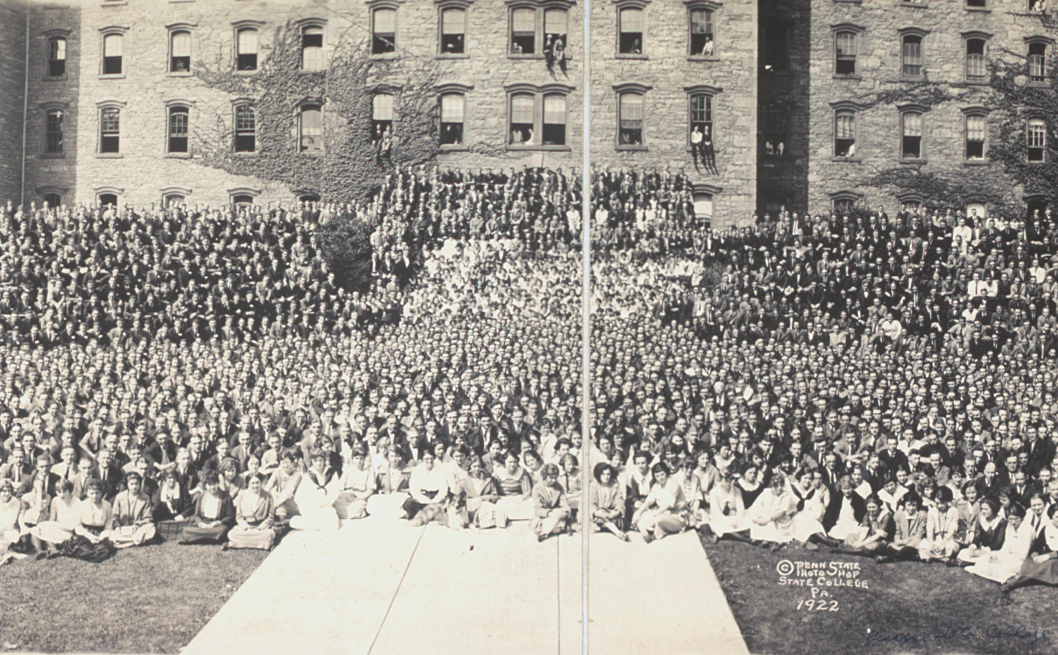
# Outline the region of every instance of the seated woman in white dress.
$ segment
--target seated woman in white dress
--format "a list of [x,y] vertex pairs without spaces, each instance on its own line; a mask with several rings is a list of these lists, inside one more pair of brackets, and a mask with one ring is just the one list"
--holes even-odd
[[1030,551],[1034,536],[1029,522],[1024,521],[1025,511],[1020,505],[1012,504],[1005,511],[1006,524],[1002,546],[998,551],[982,552],[976,557],[974,564],[966,569],[969,572],[999,583],[1005,582],[1018,574]]
[[449,493],[447,473],[443,467],[437,465],[437,459],[433,451],[426,450],[422,455],[422,463],[415,467],[412,471],[409,483],[409,496],[403,504],[405,515],[415,526],[420,526],[444,514]]
[[328,453],[321,449],[315,448],[310,452],[311,466],[304,474],[295,494],[295,500],[299,514],[290,519],[290,527],[295,530],[316,531],[335,531],[341,526],[334,505],[339,493],[338,478],[335,472],[328,465]]
[[237,549],[271,549],[276,535],[274,528],[274,502],[270,494],[263,490],[263,483],[259,477],[250,477],[248,481],[248,487],[240,492],[234,501],[236,516],[236,524],[228,533],[228,548]]
[[776,471],[771,477],[768,487],[759,495],[751,507],[747,509],[746,514],[750,521],[750,538],[755,541],[770,544],[782,544],[790,542],[794,537],[794,523],[793,518],[797,513],[797,497],[788,486],[784,476]]
[[118,494],[113,503],[114,526],[102,534],[112,541],[117,549],[143,545],[154,538],[156,529],[153,521],[151,500],[142,490],[142,477],[136,472],[130,472],[126,477],[127,489]]
[[749,541],[750,520],[746,517],[742,494],[729,468],[722,468],[719,475],[719,479],[710,492],[709,497],[709,526],[714,535],[714,540],[727,536],[742,541]]
[[639,509],[633,514],[632,523],[639,531],[646,543],[680,532],[687,526],[686,511],[686,504],[682,488],[677,481],[671,477],[668,465],[658,461],[651,469],[654,479],[654,483]]
[[495,482],[485,469],[483,462],[479,457],[473,456],[470,462],[470,468],[468,476],[462,483],[462,490],[465,494],[468,522],[482,529],[496,527],[505,528],[508,521],[506,514],[496,504],[499,498]]
[[57,496],[51,500],[48,519],[39,523],[29,531],[30,537],[39,557],[45,556],[54,557],[59,555],[59,546],[73,536],[75,527],[79,524],[80,516],[78,509],[79,500],[74,496],[74,483],[68,480],[62,480],[56,484]]
[[357,519],[366,517],[368,513],[367,508],[368,500],[375,492],[377,488],[377,480],[374,472],[367,464],[367,454],[361,446],[355,446],[351,454],[350,459],[339,480],[338,486],[339,492],[333,507],[340,519]]
[[532,477],[520,465],[518,456],[512,452],[508,452],[505,456],[503,468],[497,469],[493,476],[496,481],[497,488],[500,497],[497,504],[505,513],[510,520],[527,520],[533,517],[532,501],[530,496],[533,486]]
[[14,553],[8,553],[8,546],[21,538],[21,529],[19,523],[22,511],[22,505],[20,500],[14,497],[14,483],[8,479],[1,479],[0,484],[0,564],[10,558]]
[[818,469],[809,469],[803,473],[801,495],[803,503],[800,510],[794,517],[794,538],[803,543],[817,543],[826,533],[822,521],[830,501],[830,491],[823,481],[822,471]]
[[696,529],[708,523],[708,516],[706,511],[703,507],[704,496],[701,485],[701,479],[695,473],[696,459],[691,456],[686,456],[680,461],[678,471],[672,476],[682,488],[687,505],[687,516],[689,527]]

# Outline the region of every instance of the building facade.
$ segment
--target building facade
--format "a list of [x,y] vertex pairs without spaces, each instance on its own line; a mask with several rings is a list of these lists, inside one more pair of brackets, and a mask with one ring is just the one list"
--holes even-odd
[[[2,113],[23,123],[5,132],[4,161],[18,163],[18,171],[0,170],[9,196],[26,202],[146,204],[172,202],[214,204],[232,201],[264,203],[330,195],[315,173],[295,183],[271,167],[311,168],[315,160],[366,140],[390,156],[363,162],[364,175],[377,174],[409,145],[401,130],[412,124],[435,143],[431,156],[440,166],[490,169],[529,166],[576,169],[582,164],[583,56],[581,6],[570,0],[332,0],[325,2],[230,0],[91,0],[77,4],[7,2],[4,30],[19,33],[3,40],[6,89],[28,76],[27,97],[5,96],[13,108]],[[756,204],[756,6],[754,0],[631,0],[597,8],[592,29],[592,157],[597,166],[686,169],[696,182],[698,209],[721,225],[746,221]],[[274,108],[276,92],[259,83],[265,79],[305,91],[304,97],[288,96],[282,126],[269,125],[264,105]],[[691,149],[692,123],[707,135],[716,165],[695,170]],[[409,98],[429,84],[429,107]],[[26,149],[10,137],[25,128]],[[363,126],[350,118],[364,104]],[[274,77],[280,64],[289,68],[287,77]],[[366,80],[348,80],[362,66]]]

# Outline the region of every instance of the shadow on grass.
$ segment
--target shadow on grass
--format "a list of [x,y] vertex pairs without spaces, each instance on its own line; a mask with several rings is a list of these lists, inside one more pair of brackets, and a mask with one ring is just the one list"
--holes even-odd
[[[844,655],[854,653],[927,653],[1038,654],[1058,652],[1058,588],[1037,586],[1014,590],[1007,599],[1001,592],[999,585],[957,568],[914,562],[879,564],[870,559],[792,547],[770,552],[748,544],[724,541],[714,545],[703,539],[704,548],[750,651],[756,654]],[[867,588],[822,586],[814,599],[811,586],[780,585],[779,563],[783,561],[821,564],[828,570],[831,562],[859,564],[858,578]]]
[[167,543],[160,545],[119,551],[111,560],[98,564],[65,558],[35,562],[32,557],[0,567],[0,589],[4,594],[0,607],[0,645],[14,645],[21,650],[48,652],[129,652],[178,653],[216,613],[268,555],[265,551],[247,550],[222,551],[218,546],[183,546]]

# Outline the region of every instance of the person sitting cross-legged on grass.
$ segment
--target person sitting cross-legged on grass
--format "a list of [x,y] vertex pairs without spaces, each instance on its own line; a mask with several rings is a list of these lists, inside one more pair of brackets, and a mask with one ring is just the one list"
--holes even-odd
[[685,514],[686,504],[682,488],[677,480],[672,479],[669,468],[665,463],[657,462],[651,469],[654,482],[642,504],[633,515],[632,522],[647,543],[682,531],[688,525]]
[[229,548],[268,549],[272,547],[276,534],[274,528],[274,503],[270,494],[263,490],[263,484],[260,478],[254,477],[249,479],[247,488],[241,491],[235,500],[236,524],[228,533]]
[[142,490],[142,477],[135,471],[126,476],[127,489],[116,496],[113,506],[115,527],[103,533],[119,548],[124,548],[143,545],[154,538],[156,530],[153,522],[151,500]]
[[45,556],[57,556],[60,551],[59,547],[74,535],[74,530],[80,521],[79,506],[79,501],[74,495],[74,483],[68,480],[61,480],[56,485],[57,496],[51,500],[48,520],[43,521],[30,529],[29,534],[37,553],[38,558]]
[[377,480],[374,470],[366,464],[367,453],[361,446],[355,446],[349,460],[339,480],[337,498],[334,504],[334,508],[339,518],[344,520],[365,518],[368,514],[367,507],[369,498],[374,495],[377,488]]
[[797,513],[797,497],[790,489],[786,482],[785,476],[776,471],[771,477],[768,487],[761,493],[751,507],[747,509],[747,515],[751,521],[750,538],[756,542],[762,542],[766,545],[783,544],[790,542],[794,538],[795,532],[794,517]]
[[183,529],[187,526],[195,508],[195,503],[182,481],[178,469],[162,472],[159,489],[155,492],[152,502],[152,512],[157,534],[166,541],[178,541],[182,536]]
[[[998,502],[992,498],[985,498],[980,503],[979,514],[973,524],[973,534],[969,535],[967,546],[958,553],[958,560],[965,565],[974,564],[981,557],[1002,549],[1005,537],[1007,521],[1002,517],[998,515]],[[974,488],[968,485],[967,491]]]
[[554,464],[546,464],[541,471],[541,481],[536,484],[532,491],[532,495],[534,506],[534,514],[530,522],[529,527],[537,536],[538,541],[542,541],[550,536],[560,534],[567,531],[571,511],[564,491],[558,482],[559,468]]
[[933,507],[929,509],[927,517],[926,536],[919,544],[919,557],[925,562],[940,560],[950,564],[959,550],[958,538],[962,526],[958,509],[953,506],[953,493],[949,487],[940,487],[936,492]]
[[623,528],[623,523],[625,502],[623,485],[615,481],[614,470],[610,463],[600,462],[594,466],[593,475],[595,482],[589,489],[590,511],[593,532],[598,532],[603,529],[610,531],[624,541],[629,541],[629,537]]
[[895,530],[895,525],[892,514],[888,511],[884,504],[876,494],[870,494],[865,501],[866,511],[861,521],[861,527],[859,533],[846,536],[844,545],[837,548],[833,552],[874,557],[885,554],[888,544],[893,538]]
[[927,514],[922,505],[922,499],[915,491],[909,491],[896,501],[897,510],[894,515],[895,532],[892,542],[887,546],[885,555],[880,555],[876,558],[879,563],[884,563],[889,561],[918,560],[918,546],[926,535]]
[[[1017,575],[1003,583],[1002,590],[1008,592],[1019,587],[1038,584],[1052,586],[1058,586],[1058,504],[1051,504],[1046,511],[1046,518],[1041,518],[1044,522],[1041,537],[1033,541],[1029,554],[1025,559]],[[1039,499],[1038,495],[1032,499],[1030,503]]]
[[1024,520],[1025,511],[1020,505],[1012,504],[1005,513],[1005,525],[1002,547],[995,551],[978,553],[973,565],[965,569],[971,573],[1001,583],[1016,576],[1029,555],[1032,544],[1032,531],[1030,523]]
[[180,544],[219,544],[226,541],[228,532],[235,523],[236,518],[232,499],[220,487],[218,472],[210,470],[203,475],[204,490],[197,500],[192,520],[184,529]]

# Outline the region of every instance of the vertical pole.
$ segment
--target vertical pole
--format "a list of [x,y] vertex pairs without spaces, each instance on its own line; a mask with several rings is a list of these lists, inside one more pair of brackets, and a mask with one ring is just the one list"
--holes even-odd
[[26,195],[26,173],[28,130],[29,79],[30,75],[30,16],[31,8],[29,3],[25,3],[25,49],[24,72],[24,101],[22,121],[22,132],[21,163],[19,201],[20,206],[25,205]]
[[589,587],[589,536],[591,532],[589,497],[589,487],[592,482],[589,461],[591,441],[591,404],[590,364],[591,328],[590,305],[591,263],[590,243],[591,203],[591,162],[590,151],[591,103],[590,99],[591,65],[590,32],[591,0],[584,0],[582,66],[583,105],[582,132],[582,260],[583,276],[582,299],[583,320],[582,335],[582,405],[581,412],[582,424],[581,471],[582,481],[580,511],[582,542],[582,654],[589,655],[589,614],[588,609]]

